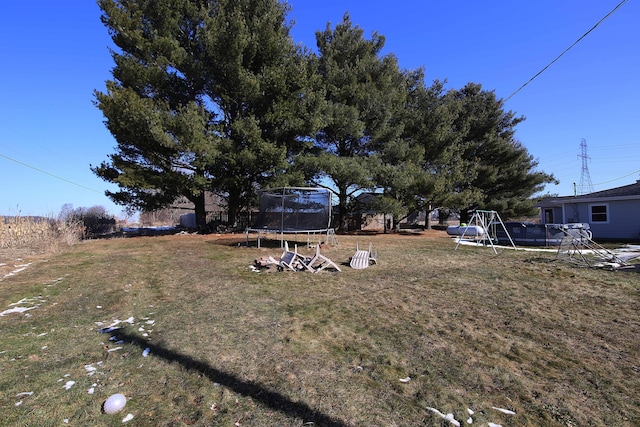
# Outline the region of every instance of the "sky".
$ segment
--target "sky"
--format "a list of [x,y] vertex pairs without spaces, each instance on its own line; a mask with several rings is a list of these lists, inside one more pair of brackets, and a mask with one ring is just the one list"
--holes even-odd
[[[560,0],[512,1],[460,0],[456,2],[413,0],[395,2],[376,0],[289,0],[293,40],[315,51],[315,33],[340,22],[347,11],[354,25],[361,27],[368,40],[375,31],[386,38],[383,54],[394,54],[403,70],[424,68],[427,85],[436,80],[446,81],[447,89],[458,89],[473,81],[505,101],[504,109],[526,119],[516,127],[516,138],[538,162],[537,170],[553,174],[560,184],[546,186],[545,192],[565,196],[589,190],[584,164],[594,191],[630,184],[640,179],[640,31],[640,0]],[[117,188],[92,174],[89,165],[98,165],[115,152],[116,143],[104,125],[102,113],[94,106],[94,90],[103,91],[113,66],[108,47],[113,47],[106,28],[100,23],[100,11],[94,1],[60,0],[56,2],[37,0],[26,2],[7,2],[0,17],[0,184],[0,215],[34,215],[57,216],[64,204],[80,207],[104,206],[113,215],[122,216],[123,209],[103,194]],[[588,158],[581,157],[581,141],[585,139]],[[592,30],[592,28],[620,4],[619,8]]]

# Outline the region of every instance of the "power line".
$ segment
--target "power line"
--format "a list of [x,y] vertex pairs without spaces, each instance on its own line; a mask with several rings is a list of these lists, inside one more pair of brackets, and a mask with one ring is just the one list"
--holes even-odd
[[45,171],[35,167],[19,161],[10,157],[0,154],[0,157],[4,158],[22,166],[32,169],[39,172],[57,179],[79,187],[96,193],[103,194],[103,192],[96,190],[66,179]]
[[640,173],[640,169],[620,177],[604,182],[596,184],[593,185],[595,186],[599,186],[607,184],[633,175],[637,173]]
[[[36,139],[31,138],[31,137],[20,130],[16,128],[11,126],[11,124],[7,125],[3,125],[3,130],[10,130],[14,134],[18,135],[20,140],[29,143],[29,145],[36,145],[38,148],[40,150],[47,153],[62,162],[71,167],[79,167],[81,164],[74,162],[70,161],[70,156],[63,156],[58,153],[59,150],[55,151],[50,150],[47,146],[42,144]],[[0,149],[3,145],[2,142],[0,142]],[[4,147],[9,148],[6,144]]]
[[570,46],[554,59],[519,88],[505,99],[504,102],[506,102],[545,71],[553,64],[558,60],[566,53],[576,45],[591,32],[603,22],[628,0],[622,0],[618,5],[599,21],[590,29],[577,40]]

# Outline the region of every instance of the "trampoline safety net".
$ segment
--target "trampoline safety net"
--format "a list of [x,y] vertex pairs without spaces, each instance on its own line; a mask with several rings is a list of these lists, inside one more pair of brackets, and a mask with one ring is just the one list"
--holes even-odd
[[314,232],[325,231],[329,229],[331,220],[331,194],[328,190],[321,188],[287,187],[263,190],[258,192],[260,209],[257,219],[251,228],[253,230],[266,230],[274,232]]

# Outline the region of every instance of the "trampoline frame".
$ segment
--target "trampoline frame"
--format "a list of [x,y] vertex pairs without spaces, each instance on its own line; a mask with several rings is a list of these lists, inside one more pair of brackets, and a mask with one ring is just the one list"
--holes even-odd
[[[263,235],[272,234],[280,234],[280,246],[284,248],[284,234],[307,234],[307,245],[311,245],[311,234],[315,235],[320,233],[324,233],[324,243],[328,244],[331,238],[332,244],[337,244],[337,240],[335,236],[335,230],[330,227],[332,211],[331,194],[330,190],[320,187],[278,187],[261,190],[260,193],[271,193],[275,195],[279,192],[282,197],[282,216],[280,222],[279,227],[267,226],[259,228],[253,227],[248,227],[245,232],[246,234],[246,243],[249,247],[249,233],[254,232],[258,234],[257,243],[257,247],[261,248],[261,240]],[[285,211],[284,204],[287,191],[299,191],[322,192],[328,194],[328,219],[326,228],[302,229],[298,229],[284,228],[284,221]]]

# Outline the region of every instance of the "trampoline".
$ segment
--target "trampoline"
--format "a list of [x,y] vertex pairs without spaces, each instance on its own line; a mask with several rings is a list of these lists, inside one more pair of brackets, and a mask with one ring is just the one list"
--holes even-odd
[[321,235],[326,245],[332,238],[332,243],[337,243],[334,230],[331,226],[331,192],[325,188],[303,187],[282,187],[262,190],[258,192],[260,211],[254,224],[246,230],[247,246],[249,242],[249,233],[253,232],[258,234],[257,245],[261,247],[261,238],[270,233],[279,235],[282,247],[284,243],[284,234],[306,234],[308,245],[312,235]]

